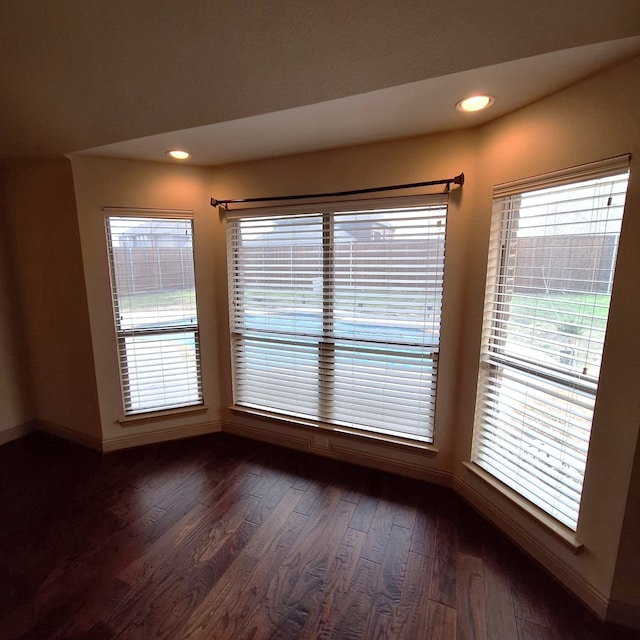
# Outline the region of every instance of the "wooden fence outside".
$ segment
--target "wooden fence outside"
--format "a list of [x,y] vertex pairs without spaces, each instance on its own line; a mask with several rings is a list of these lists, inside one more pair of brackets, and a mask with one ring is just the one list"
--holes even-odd
[[117,291],[120,296],[149,293],[178,289],[188,289],[194,287],[193,256],[191,247],[113,247],[114,268]]
[[542,292],[552,290],[559,291],[568,290],[581,293],[605,294],[610,292],[613,275],[613,267],[617,245],[617,234],[602,234],[592,235],[584,234],[518,238],[512,246],[512,250],[516,251],[518,256],[518,265],[513,274],[513,287],[515,292],[525,294]]
[[[519,238],[512,245],[512,250],[518,252],[518,267],[510,274],[513,289],[519,293],[532,293],[551,288],[555,290],[569,289],[587,293],[609,293],[611,284],[612,269],[617,243],[617,235],[567,235]],[[348,274],[351,285],[374,287],[387,283],[399,271],[403,272],[404,288],[424,286],[425,269],[411,264],[416,255],[427,256],[426,272],[439,278],[442,270],[442,238],[427,240],[408,240],[393,244],[392,255],[386,242],[359,242],[335,244],[334,261],[340,275]],[[120,296],[194,287],[191,247],[114,247],[113,252],[117,288]],[[266,261],[272,265],[281,263],[285,269],[292,265],[290,286],[313,287],[322,275],[322,258],[320,248],[314,245],[287,246],[243,246],[239,261],[241,269],[247,273],[253,272],[255,278],[268,283],[261,274],[260,266]],[[374,269],[379,280],[374,280],[369,276]],[[283,280],[274,277],[271,281],[275,286]]]

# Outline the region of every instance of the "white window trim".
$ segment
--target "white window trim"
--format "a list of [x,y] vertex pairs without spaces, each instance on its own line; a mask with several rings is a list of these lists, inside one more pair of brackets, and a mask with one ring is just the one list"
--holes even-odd
[[[495,321],[495,303],[492,299],[495,282],[501,271],[500,260],[492,259],[490,252],[486,289],[482,344],[474,425],[474,435],[471,453],[471,462],[462,464],[470,471],[542,524],[559,538],[575,552],[582,548],[576,537],[580,519],[579,513],[575,531],[530,501],[516,490],[505,484],[482,467],[475,460],[479,444],[481,391],[484,385],[483,380],[489,375],[486,371],[486,367],[497,366],[506,366],[510,368],[557,385],[565,385],[578,392],[592,396],[595,400],[597,393],[598,379],[588,375],[568,375],[559,369],[556,373],[548,367],[538,367],[532,362],[512,356],[492,352],[487,346],[486,341],[492,331],[486,327]],[[494,199],[518,195],[525,192],[572,184],[627,172],[629,168],[630,155],[624,155],[584,165],[498,185],[494,188]]]
[[[284,206],[254,207],[221,211],[221,215],[228,221],[232,220],[258,218],[277,216],[331,213],[354,212],[418,206],[448,206],[448,194],[430,194],[418,196],[406,196],[360,200],[327,201]],[[418,447],[429,455],[437,455],[438,449],[433,443],[420,438],[376,431],[328,423],[291,414],[270,411],[262,407],[248,404],[233,404],[230,409],[236,412],[259,417],[266,417],[295,425],[328,429],[333,432],[400,446]],[[437,388],[437,374],[433,398],[434,428],[435,433],[435,420]],[[228,256],[228,266],[232,264],[233,257],[231,251]],[[233,296],[233,290],[230,284],[229,295]],[[231,335],[233,338],[233,327],[231,327]],[[437,363],[438,353],[435,357]]]
[[[102,206],[108,255],[111,305],[114,315],[114,329],[116,336],[116,347],[118,354],[118,362],[122,358],[120,342],[129,332],[120,330],[118,321],[115,315],[115,287],[113,280],[111,257],[112,248],[110,240],[109,225],[109,218],[113,217],[126,218],[142,218],[188,220],[191,222],[193,244],[195,238],[194,227],[194,211],[187,209],[166,209]],[[127,410],[126,401],[126,383],[124,379],[122,365],[118,366],[122,403],[124,416],[116,421],[123,426],[131,427],[167,419],[199,414],[207,412],[208,408],[204,403],[204,389],[202,381],[202,366],[201,357],[198,348],[197,355],[197,374],[199,382],[199,397],[198,401],[162,408],[154,408],[135,410]],[[194,331],[196,341],[199,345],[200,324],[198,319],[195,325],[195,330],[191,325],[188,331]],[[195,267],[195,251],[192,244],[194,278],[194,284],[196,280]],[[177,326],[171,328],[179,332],[181,327]],[[196,291],[196,310],[198,305]]]

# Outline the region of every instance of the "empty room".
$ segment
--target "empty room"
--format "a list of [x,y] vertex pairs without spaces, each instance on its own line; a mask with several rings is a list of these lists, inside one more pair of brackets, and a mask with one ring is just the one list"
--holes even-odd
[[640,7],[635,0],[604,2],[373,2],[48,1],[7,0],[0,13],[0,637],[41,639],[190,638],[624,639],[640,635],[640,294],[640,118]]

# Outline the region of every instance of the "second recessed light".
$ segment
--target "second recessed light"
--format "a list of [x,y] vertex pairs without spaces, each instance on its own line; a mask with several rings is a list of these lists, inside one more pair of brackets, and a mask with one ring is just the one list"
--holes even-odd
[[167,155],[174,159],[181,160],[185,160],[189,158],[191,154],[183,150],[169,150],[171,151],[167,151]]
[[492,96],[482,95],[477,95],[462,100],[457,103],[456,107],[459,111],[466,112],[473,112],[482,110],[487,108],[493,104],[495,100]]

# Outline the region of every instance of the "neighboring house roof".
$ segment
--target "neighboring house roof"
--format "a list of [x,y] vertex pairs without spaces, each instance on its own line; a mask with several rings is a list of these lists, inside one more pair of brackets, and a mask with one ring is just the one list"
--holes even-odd
[[161,241],[165,243],[170,242],[178,246],[184,245],[189,242],[189,236],[185,235],[184,230],[180,222],[173,220],[153,219],[155,220],[146,220],[137,222],[128,226],[119,226],[114,230],[112,227],[112,234],[114,246],[120,246],[126,243],[134,242],[144,236],[147,236],[156,242]]
[[[374,214],[363,214],[358,216],[358,222],[366,221],[370,225],[352,225],[345,221],[336,222],[334,233],[334,243],[347,243],[361,241],[365,242],[372,240],[373,231],[377,229],[385,229],[387,234],[393,234],[394,230],[393,226],[387,222],[379,220]],[[307,230],[301,231],[296,230],[294,241],[295,245],[306,244],[315,244],[319,242],[318,229],[311,227]],[[275,221],[275,226],[292,227],[308,224],[308,218],[302,216],[279,219]],[[250,243],[258,243],[263,244],[280,243],[278,236],[269,231],[245,242]]]

